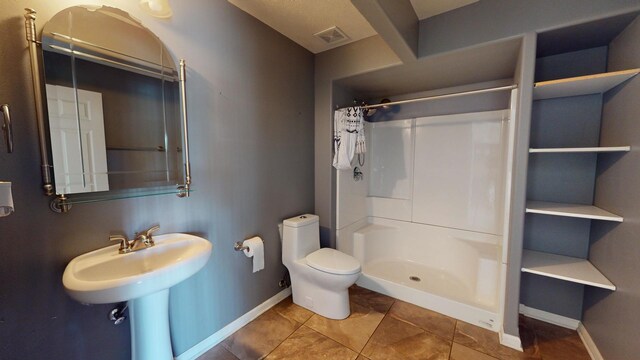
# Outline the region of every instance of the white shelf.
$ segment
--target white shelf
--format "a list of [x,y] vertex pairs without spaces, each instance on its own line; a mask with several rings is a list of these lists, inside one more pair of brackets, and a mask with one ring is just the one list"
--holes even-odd
[[523,250],[522,267],[522,271],[525,272],[549,277],[611,290],[617,289],[610,281],[587,260],[583,259],[553,254],[529,250]]
[[623,217],[617,215],[601,209],[595,206],[589,205],[573,204],[549,202],[537,201],[527,201],[526,208],[526,213],[531,213],[551,215],[560,216],[610,221],[623,222]]
[[593,94],[603,93],[607,91],[638,74],[640,69],[627,70],[569,78],[540,82],[534,84],[533,99],[537,100]]
[[585,153],[594,152],[598,153],[603,152],[626,152],[630,151],[631,147],[629,146],[621,146],[617,147],[593,147],[571,148],[530,148],[529,151],[531,153]]

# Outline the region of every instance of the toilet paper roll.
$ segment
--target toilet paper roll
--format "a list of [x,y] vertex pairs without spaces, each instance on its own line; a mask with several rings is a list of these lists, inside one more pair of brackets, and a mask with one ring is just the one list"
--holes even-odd
[[264,245],[262,239],[258,236],[245,240],[241,243],[248,248],[243,250],[244,254],[249,258],[253,257],[253,271],[254,273],[263,269],[264,269]]
[[14,211],[14,206],[12,197],[11,186],[11,182],[0,182],[0,217],[6,216],[10,214]]

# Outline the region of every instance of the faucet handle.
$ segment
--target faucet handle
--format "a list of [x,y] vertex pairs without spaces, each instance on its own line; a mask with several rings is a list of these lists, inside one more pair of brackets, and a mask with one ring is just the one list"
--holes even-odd
[[152,234],[160,229],[160,225],[158,224],[151,227],[145,231],[142,232],[149,238],[151,238]]
[[151,247],[154,243],[154,242],[152,238],[152,234],[161,228],[160,227],[159,225],[154,225],[146,230],[136,233],[136,238],[141,240],[145,243],[150,245]]
[[126,253],[130,251],[130,245],[128,240],[125,235],[117,234],[115,235],[110,235],[109,237],[109,241],[118,241],[120,242],[119,253]]

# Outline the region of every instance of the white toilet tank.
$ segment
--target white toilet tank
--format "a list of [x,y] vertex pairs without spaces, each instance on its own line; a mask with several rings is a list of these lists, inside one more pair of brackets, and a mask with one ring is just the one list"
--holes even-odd
[[320,249],[319,232],[319,216],[311,214],[302,215],[287,219],[283,221],[283,232],[282,243],[283,241],[282,260],[285,265],[293,261],[304,258],[312,252]]

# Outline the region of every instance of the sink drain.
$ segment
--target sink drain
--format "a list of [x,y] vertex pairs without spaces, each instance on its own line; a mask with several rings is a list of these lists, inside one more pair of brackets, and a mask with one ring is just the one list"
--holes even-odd
[[419,282],[422,280],[419,277],[415,276],[411,276],[408,278],[412,281]]

